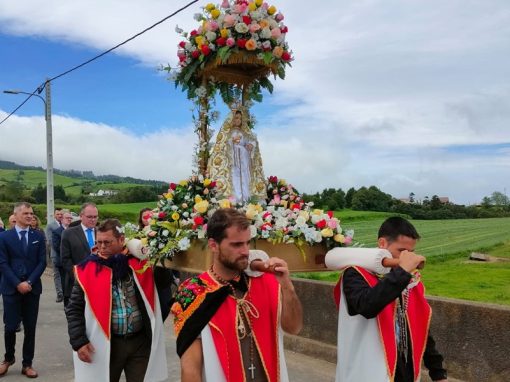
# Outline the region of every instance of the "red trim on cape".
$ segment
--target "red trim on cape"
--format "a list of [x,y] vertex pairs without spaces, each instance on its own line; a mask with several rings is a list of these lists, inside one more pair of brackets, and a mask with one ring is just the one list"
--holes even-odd
[[[265,274],[260,277],[249,278],[249,290],[246,297],[257,309],[260,317],[251,319],[255,342],[261,358],[262,363],[268,378],[268,382],[279,382],[279,365],[278,332],[279,292],[280,294],[279,284],[274,276],[270,274]],[[210,321],[211,332],[218,356],[227,381],[232,382],[246,381],[246,377],[244,372],[239,340],[236,327],[237,305],[235,299],[229,296],[217,311]],[[208,273],[204,273],[199,277],[213,281]]]
[[76,280],[80,283],[86,297],[91,310],[104,333],[107,339],[110,340],[111,332],[112,291],[111,285],[112,281],[112,269],[103,266],[100,272],[96,272],[98,264],[94,262],[88,262],[85,267],[74,266]]
[[152,267],[150,267],[143,269],[147,262],[146,260],[139,260],[134,257],[130,257],[128,261],[129,265],[132,269],[134,274],[138,281],[143,291],[143,293],[146,297],[153,312],[155,311],[155,286]]
[[[414,376],[414,380],[417,380],[421,369],[421,363],[425,349],[428,335],[431,313],[431,309],[425,298],[423,285],[420,281],[417,285],[409,290],[409,297],[407,309],[407,323],[409,328],[412,352]],[[395,327],[396,313],[396,300],[386,306],[378,315],[377,319],[381,338],[385,352],[385,357],[387,365],[387,369],[391,380],[394,380],[397,358],[397,351]],[[364,278],[371,287],[374,287],[379,281],[378,277],[361,267],[354,267]]]

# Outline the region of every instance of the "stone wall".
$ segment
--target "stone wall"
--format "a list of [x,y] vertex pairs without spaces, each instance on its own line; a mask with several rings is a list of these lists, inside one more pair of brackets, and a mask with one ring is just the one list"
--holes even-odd
[[[510,382],[510,307],[452,299],[428,297],[433,310],[433,316],[431,324],[431,332],[436,341],[438,350],[444,355],[449,375],[464,381]],[[286,336],[285,343],[289,349],[336,363],[337,313],[333,298],[333,284],[310,280],[294,279],[295,287],[304,307],[304,327],[299,336]]]

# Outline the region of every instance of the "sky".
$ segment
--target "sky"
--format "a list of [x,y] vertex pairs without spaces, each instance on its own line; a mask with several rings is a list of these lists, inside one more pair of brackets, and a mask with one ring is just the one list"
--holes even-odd
[[[322,0],[318,2],[295,0],[275,0],[274,4],[284,15],[289,31],[286,37],[295,58],[284,80],[274,80],[274,93],[252,108],[266,176],[275,175],[293,184],[300,192],[313,193],[330,187],[345,189],[373,185],[399,199],[413,192],[418,200],[431,195],[446,196],[457,204],[474,204],[496,191],[510,193],[510,2],[493,0]],[[187,178],[193,171],[192,157],[196,138],[192,121],[192,104],[160,69],[161,65],[176,66],[179,36],[175,31],[176,25],[188,31],[197,26],[192,16],[208,3],[203,0],[104,57],[51,83],[54,167],[172,182]],[[31,92],[45,81],[111,48],[187,4],[187,1],[81,0],[66,2],[55,0],[0,0],[0,90],[13,89]],[[44,104],[34,97],[0,127],[0,159],[33,166],[46,166]],[[0,121],[26,97],[0,93]],[[220,119],[213,127],[217,132],[229,110],[217,99]]]

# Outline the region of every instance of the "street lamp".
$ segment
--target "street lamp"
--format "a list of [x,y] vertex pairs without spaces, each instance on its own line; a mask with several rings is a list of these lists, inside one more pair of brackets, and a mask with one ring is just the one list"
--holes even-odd
[[45,108],[46,132],[46,141],[47,163],[47,225],[54,220],[54,186],[53,163],[52,136],[51,106],[50,82],[48,80],[38,88],[38,93],[42,92],[43,88],[45,88],[45,99],[38,94],[15,90],[4,90],[3,92],[7,94],[23,94],[36,96],[43,101]]

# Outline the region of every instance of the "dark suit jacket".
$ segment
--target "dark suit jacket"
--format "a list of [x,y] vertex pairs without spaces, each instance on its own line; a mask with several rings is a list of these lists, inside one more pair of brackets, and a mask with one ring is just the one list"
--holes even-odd
[[15,228],[0,233],[0,270],[2,274],[2,279],[0,283],[0,293],[7,295],[15,294],[17,290],[17,285],[23,281],[30,281],[32,288],[31,294],[42,294],[42,286],[40,278],[46,266],[46,246],[44,234],[37,230],[29,229],[28,234],[28,254],[23,254],[20,240]]
[[62,234],[64,230],[64,227],[60,226],[59,227],[52,231],[51,237],[48,240],[50,241],[53,253],[51,258],[55,266],[61,267],[62,265],[60,247],[61,246]]
[[62,266],[65,272],[65,283],[63,284],[64,296],[69,297],[74,283],[73,266],[78,264],[91,253],[91,251],[86,237],[80,224],[77,226],[68,228],[63,231],[60,247],[60,251]]

